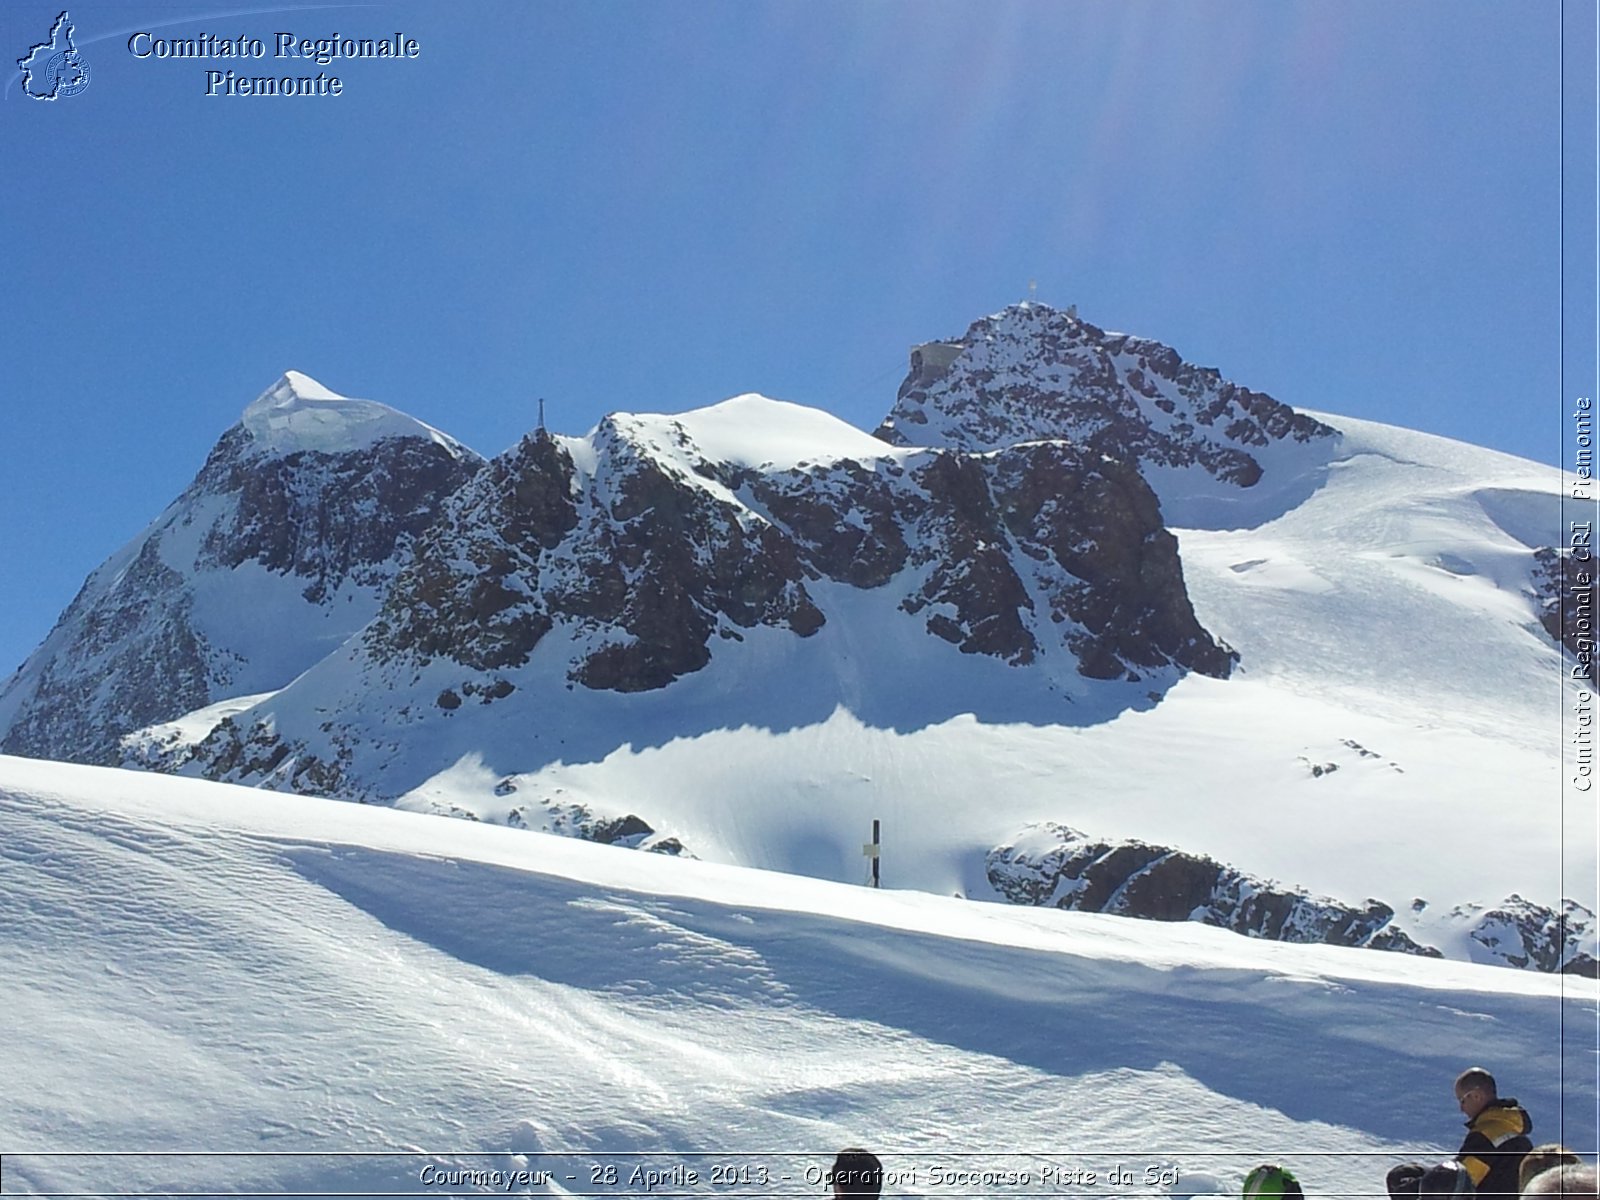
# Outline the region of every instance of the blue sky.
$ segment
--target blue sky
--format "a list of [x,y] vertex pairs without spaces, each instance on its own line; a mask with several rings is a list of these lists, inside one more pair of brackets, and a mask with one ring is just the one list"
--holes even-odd
[[[188,483],[217,436],[287,367],[412,413],[491,455],[532,425],[542,395],[555,430],[580,434],[611,409],[677,411],[752,390],[825,408],[869,430],[890,406],[912,343],[959,334],[971,320],[1029,294],[1176,347],[1185,357],[1295,405],[1413,426],[1553,462],[1563,453],[1561,212],[1566,197],[1568,394],[1594,387],[1593,6],[1545,0],[699,0],[527,3],[325,5],[75,4],[69,9],[90,86],[50,104],[26,98],[12,70],[0,112],[0,229],[10,273],[0,308],[5,434],[0,449],[0,672],[22,661],[95,565],[139,530]],[[134,58],[126,40],[139,29],[164,37],[275,35],[416,38],[417,59],[334,63],[344,94],[317,98],[206,97],[206,70],[240,64]],[[9,64],[47,34],[59,7],[9,0],[0,12],[0,49]],[[1562,99],[1573,120],[1561,171]]]

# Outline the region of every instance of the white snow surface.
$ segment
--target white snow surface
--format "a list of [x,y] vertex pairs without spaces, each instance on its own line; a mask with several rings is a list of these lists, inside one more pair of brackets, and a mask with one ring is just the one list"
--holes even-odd
[[627,414],[616,419],[635,436],[661,450],[670,445],[695,449],[705,460],[754,469],[788,470],[807,463],[825,463],[847,458],[870,462],[879,459],[904,459],[908,451],[890,445],[820,409],[749,393],[681,414]]
[[[823,1193],[817,1173],[847,1143],[873,1147],[896,1176],[886,1195],[1233,1194],[1255,1162],[1282,1160],[1314,1195],[1379,1195],[1390,1164],[1449,1155],[1461,1135],[1449,1085],[1463,1065],[1482,1063],[1533,1113],[1537,1138],[1595,1147],[1594,982],[1352,950],[1250,941],[1204,927],[989,905],[657,856],[462,821],[127,772],[0,757],[0,1132],[7,1194],[181,1192],[645,1194],[633,1170],[697,1169],[698,1183],[661,1182],[670,1194],[796,1197]],[[485,1174],[429,1188],[427,1172],[550,1171],[532,1186]],[[744,1184],[711,1183],[716,1163],[745,1167]],[[982,1180],[984,1171],[1029,1173],[1027,1184]],[[1062,1182],[1072,1170],[1097,1172],[1096,1185]],[[1105,1172],[1120,1164],[1132,1182],[1108,1187]]]
[[289,370],[245,409],[241,422],[261,452],[280,456],[302,451],[337,453],[364,449],[385,438],[418,437],[429,439],[459,454],[461,445],[439,430],[379,402],[343,397],[301,372]]

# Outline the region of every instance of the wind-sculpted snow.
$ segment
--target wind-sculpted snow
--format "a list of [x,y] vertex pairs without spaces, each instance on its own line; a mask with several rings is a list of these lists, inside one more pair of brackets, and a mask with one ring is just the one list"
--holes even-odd
[[444,436],[381,405],[338,397],[293,371],[247,409],[244,420],[224,433],[194,481],[149,528],[92,575],[43,645],[0,690],[0,746],[10,753],[89,762],[116,762],[122,736],[227,698],[279,688],[336,648],[370,618],[417,534],[431,523],[443,498],[468,478],[482,461]]
[[1020,304],[974,323],[961,338],[917,347],[895,404],[877,434],[894,444],[948,446],[972,450],[995,449],[1038,438],[1065,439],[1141,470],[1156,488],[1170,524],[1187,527],[1231,527],[1262,523],[1302,500],[1316,480],[1314,468],[1327,463],[1337,441],[1334,429],[1267,396],[1223,379],[1216,369],[1193,367],[1162,343],[1104,331],[1072,315],[1039,305]]
[[[625,851],[501,828],[147,775],[0,758],[0,1062],[0,1121],[8,1193],[429,1194],[421,1171],[556,1167],[549,1194],[592,1194],[590,1163],[633,1169],[648,1152],[701,1169],[689,1196],[772,1197],[802,1188],[711,1187],[709,1165],[739,1152],[801,1175],[847,1144],[871,1145],[894,1172],[919,1172],[897,1195],[969,1193],[931,1183],[930,1170],[1029,1168],[1038,1193],[1147,1199],[1213,1191],[1230,1195],[1257,1161],[1284,1159],[1313,1195],[1374,1194],[1392,1162],[1449,1155],[1460,1136],[1449,1080],[1488,1054],[1548,1138],[1594,1145],[1592,1045],[1593,985],[1454,962],[1245,940],[1216,930],[884,891]],[[1043,1163],[1102,1171],[1121,1158],[1137,1185],[1093,1188],[1037,1181]],[[1176,1185],[1146,1184],[1146,1163],[1175,1168]],[[85,1150],[122,1152],[118,1158],[49,1154]]]

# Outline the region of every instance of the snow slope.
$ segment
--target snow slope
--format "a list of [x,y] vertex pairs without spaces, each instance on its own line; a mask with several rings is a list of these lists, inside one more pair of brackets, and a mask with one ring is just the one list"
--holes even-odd
[[905,460],[909,455],[817,408],[749,393],[679,415],[630,414],[628,418],[643,439],[665,454],[676,447],[680,466],[692,470],[696,458],[682,458],[686,449],[703,460],[740,467],[788,470],[809,462],[826,462],[849,458],[870,462],[879,459]]
[[[0,757],[0,1133],[7,1193],[173,1191],[644,1193],[625,1181],[636,1167],[699,1169],[701,1182],[664,1188],[677,1195],[805,1196],[823,1190],[805,1177],[845,1143],[873,1146],[899,1178],[894,1195],[1235,1193],[1244,1170],[1269,1157],[1289,1163],[1313,1194],[1375,1194],[1393,1161],[1449,1154],[1459,1135],[1449,1081],[1467,1063],[1487,1064],[1534,1114],[1538,1137],[1595,1147],[1594,982],[1351,950],[1247,941],[1213,929],[991,905],[672,859],[459,821],[129,772]],[[1076,1187],[1039,1179],[1043,1168],[1103,1172],[1120,1162],[1133,1183]],[[550,1170],[543,1185],[474,1184],[453,1171]],[[1029,1184],[940,1183],[956,1170],[1029,1172]],[[745,1167],[744,1186],[710,1186],[714,1163]],[[1177,1174],[1176,1184],[1146,1183],[1146,1167]],[[428,1188],[419,1182],[430,1168],[456,1185]],[[609,1165],[619,1183],[589,1182]]]

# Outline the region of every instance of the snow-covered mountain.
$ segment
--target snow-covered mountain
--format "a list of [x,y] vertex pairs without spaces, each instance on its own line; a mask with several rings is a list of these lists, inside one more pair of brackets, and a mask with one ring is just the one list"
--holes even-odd
[[1193,366],[1161,342],[1103,331],[1075,314],[1036,304],[1019,304],[973,323],[962,337],[919,345],[911,351],[911,368],[876,435],[896,444],[990,450],[1039,439],[1061,439],[1136,467],[1158,492],[1167,522],[1177,527],[1226,528],[1260,524],[1303,499],[1318,478],[1313,468],[1327,463],[1337,441],[1335,429],[1264,394],[1228,381],[1215,369]]
[[123,734],[217,703],[237,707],[237,698],[278,689],[336,648],[370,619],[413,538],[433,521],[441,502],[480,466],[481,458],[438,431],[381,404],[338,396],[293,370],[262,394],[222,436],[193,482],[152,524],[93,573],[40,647],[0,689],[0,749],[10,753],[85,762],[116,762]]
[[[962,901],[639,854],[473,823],[157,776],[0,757],[0,1130],[7,1194],[645,1194],[636,1170],[698,1173],[653,1189],[680,1197],[824,1195],[820,1175],[842,1145],[870,1145],[897,1176],[893,1195],[1238,1196],[1241,1177],[1259,1161],[1284,1161],[1312,1195],[1378,1196],[1389,1165],[1451,1154],[1461,1135],[1450,1083],[1462,1066],[1485,1062],[1533,1115],[1538,1139],[1595,1146],[1594,982],[1329,947],[1250,941],[1220,930]],[[1028,1183],[981,1179],[982,1173],[1027,1172]],[[1129,1182],[1105,1179],[1119,1162]]]
[[[1056,440],[988,453],[895,449],[817,411],[749,395],[685,416],[612,416],[585,439],[528,438],[489,465],[453,499],[397,579],[373,624],[287,689],[227,718],[196,750],[187,767],[215,778],[384,800],[417,788],[473,750],[496,756],[511,741],[520,748],[507,770],[526,770],[564,756],[569,739],[602,756],[641,731],[622,723],[630,710],[685,735],[752,719],[791,728],[843,708],[896,712],[906,692],[942,718],[964,711],[974,687],[1014,693],[1013,709],[1074,723],[1149,704],[1190,669],[1225,678],[1233,660],[1193,619],[1173,538],[1161,525],[1156,498],[1131,468]],[[699,700],[675,686],[704,679]]]
[[[960,338],[918,347],[893,412],[875,438],[819,411],[751,395],[679,415],[612,414],[585,438],[531,435],[434,503],[349,639],[292,675],[147,725],[122,740],[127,762],[186,774],[371,801],[831,879],[858,879],[871,821],[883,821],[882,874],[890,887],[1222,925],[1254,936],[1351,944],[1565,971],[1596,970],[1596,918],[1560,881],[1594,878],[1593,842],[1566,826],[1551,697],[1569,686],[1561,643],[1559,471],[1396,427],[1296,412],[1150,342],[1104,332],[1072,315],[1023,304],[976,323]],[[49,643],[30,663],[41,674],[56,658]]]

